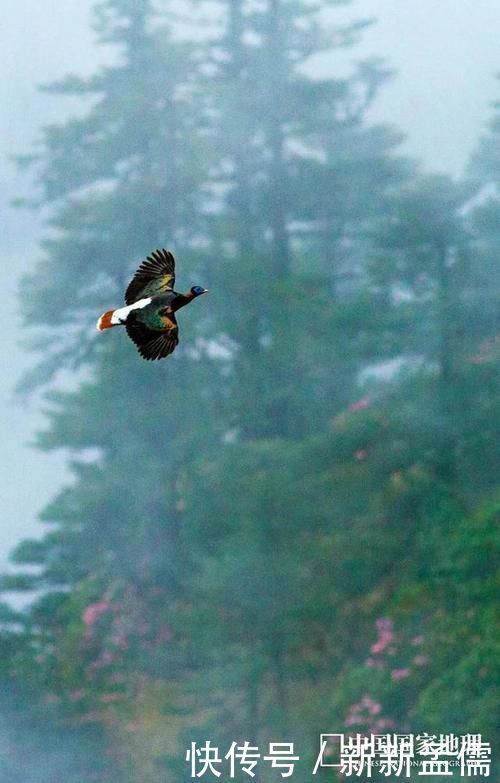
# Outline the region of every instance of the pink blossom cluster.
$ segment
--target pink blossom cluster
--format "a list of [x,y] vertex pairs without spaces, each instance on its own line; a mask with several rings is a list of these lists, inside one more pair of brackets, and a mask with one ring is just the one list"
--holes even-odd
[[[394,668],[389,664],[389,656],[396,656],[401,657],[401,641],[395,633],[393,621],[387,617],[381,617],[376,620],[377,638],[370,648],[371,655],[364,661],[367,668],[376,669],[390,673],[391,681],[398,683],[410,677],[412,673],[412,664],[405,665],[408,656],[401,667]],[[355,727],[367,733],[377,733],[394,727],[395,723],[392,719],[382,716],[382,706],[369,695],[364,695],[360,701],[350,706],[345,722],[346,727]],[[408,652],[414,666],[425,666],[429,661],[429,656],[410,648]],[[416,635],[409,642],[413,648],[422,646],[424,639],[422,635]]]
[[113,620],[111,628],[112,632],[111,641],[115,647],[123,651],[127,650],[129,647],[129,642],[127,636],[127,628],[123,617],[118,613]]
[[100,601],[87,606],[83,612],[82,619],[89,630],[98,620],[102,614],[113,609],[114,605],[106,601]]
[[371,653],[375,655],[380,654],[385,651],[395,640],[392,621],[388,618],[378,618],[376,621],[376,625],[378,633],[378,637],[375,643],[370,648]]
[[368,397],[364,397],[354,402],[349,405],[349,410],[352,412],[357,412],[364,409],[368,408],[370,404],[370,400]]
[[407,668],[398,668],[391,671],[391,677],[394,682],[407,678],[409,675],[410,677],[411,670]]
[[123,631],[118,631],[113,635],[111,640],[113,644],[121,650],[126,651],[129,647],[129,643],[127,637]]
[[364,730],[368,733],[376,733],[382,730],[393,727],[394,723],[391,719],[385,718],[380,715],[382,708],[381,704],[366,694],[365,694],[359,703],[354,704],[349,708],[349,712],[344,722],[346,727],[356,726]]
[[381,710],[381,705],[366,694],[358,704],[351,705],[348,716],[345,721],[345,725],[348,726],[362,724],[366,722],[366,717],[379,714]]
[[[376,658],[384,654],[394,655],[396,652],[396,637],[394,633],[392,621],[388,618],[378,618],[376,622],[378,637],[375,643],[371,646],[370,651],[374,657],[369,657],[365,663],[368,668],[386,669],[386,664],[382,657]],[[411,666],[401,666],[403,667],[391,669],[391,679],[396,682],[405,679],[411,675]],[[413,664],[416,666],[425,666],[429,661],[429,657],[421,653],[413,656]],[[423,642],[423,636],[419,635],[414,637],[411,641],[411,646],[420,646]]]

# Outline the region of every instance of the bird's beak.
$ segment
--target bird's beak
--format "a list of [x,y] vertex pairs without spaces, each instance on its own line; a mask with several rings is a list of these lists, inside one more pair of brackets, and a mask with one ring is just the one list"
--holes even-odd
[[207,293],[209,290],[210,289],[204,289],[202,293]]

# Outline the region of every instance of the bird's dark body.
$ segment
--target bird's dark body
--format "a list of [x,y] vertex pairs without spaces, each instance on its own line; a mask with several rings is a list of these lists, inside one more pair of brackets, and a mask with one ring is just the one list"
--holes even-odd
[[150,360],[159,359],[171,354],[178,343],[178,325],[174,313],[207,290],[199,286],[195,286],[185,293],[179,293],[173,290],[175,279],[175,259],[168,250],[155,250],[138,269],[127,289],[125,297],[127,307],[105,313],[98,321],[98,328],[103,329],[120,324],[125,325],[128,335],[134,342],[143,358]]
[[[163,310],[175,312],[192,300],[185,295],[172,290],[164,293],[155,295],[151,297],[151,303],[142,308],[140,312],[147,315],[147,317],[151,317]],[[132,311],[131,316],[139,311]]]
[[125,324],[130,320],[139,320],[144,323],[150,325],[151,328],[156,328],[162,330],[164,327],[160,318],[165,315],[172,314],[189,301],[183,295],[173,291],[170,291],[163,294],[159,294],[151,297],[151,301],[148,305],[137,310],[132,310],[127,317]]

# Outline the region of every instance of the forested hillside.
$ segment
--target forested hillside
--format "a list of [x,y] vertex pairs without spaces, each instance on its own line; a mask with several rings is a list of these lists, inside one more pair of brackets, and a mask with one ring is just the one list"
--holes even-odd
[[[86,113],[44,130],[44,142],[29,163],[37,173],[40,199],[33,206],[50,215],[37,269],[23,282],[21,303],[37,366],[22,389],[44,389],[47,427],[37,436],[40,450],[66,450],[75,479],[41,513],[41,538],[22,542],[11,555],[20,573],[3,579],[3,589],[37,591],[27,610],[17,613],[5,606],[1,636],[1,674],[6,694],[6,782],[180,783],[191,777],[185,750],[208,739],[224,754],[234,741],[267,748],[270,741],[295,742],[300,780],[310,779],[322,732],[479,733],[492,744],[498,720],[498,628],[495,624],[498,552],[500,156],[500,114],[496,111],[463,182],[425,174],[399,153],[399,130],[369,122],[370,110],[390,73],[390,62],[359,62],[355,48],[368,22],[355,17],[348,27],[335,23],[335,3],[300,0],[220,0],[192,5],[182,17],[174,3],[146,0],[103,0],[96,5],[96,31],[103,46],[114,47],[116,60],[85,80],[71,74],[49,90],[82,98]],[[174,355],[161,362],[143,362],[122,329],[98,335],[93,327],[99,313],[122,302],[125,286],[141,260],[155,247],[169,247],[177,258],[177,290],[201,283],[210,293],[180,314],[181,342]],[[314,56],[331,57],[338,51],[352,54],[350,75],[317,78],[310,64]],[[280,779],[278,770],[262,765],[257,772],[260,783]],[[25,737],[40,764],[27,768]],[[315,779],[336,780],[329,769]]]

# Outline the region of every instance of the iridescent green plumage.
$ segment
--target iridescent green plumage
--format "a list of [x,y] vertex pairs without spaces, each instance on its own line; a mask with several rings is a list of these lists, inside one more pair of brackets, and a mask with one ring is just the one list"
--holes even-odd
[[[175,348],[178,343],[178,326],[173,312],[162,314],[164,306],[153,300],[151,304],[139,310],[132,311],[128,317],[125,325],[129,337],[133,340],[142,356],[147,359],[158,359],[169,355]],[[162,310],[157,309],[160,305]]]
[[171,290],[172,292],[175,282],[175,260],[172,253],[164,249],[154,250],[141,265],[138,269],[128,287],[125,296],[125,301],[127,305],[132,304],[138,300]]
[[125,325],[127,333],[136,345],[140,353],[145,359],[152,360],[163,358],[172,353],[179,341],[175,312],[207,290],[199,286],[194,286],[185,294],[174,292],[173,287],[175,280],[175,258],[169,250],[159,249],[154,251],[140,266],[126,290],[125,298],[126,306],[105,312],[98,320],[97,327],[100,331],[119,325]]

